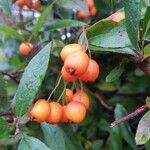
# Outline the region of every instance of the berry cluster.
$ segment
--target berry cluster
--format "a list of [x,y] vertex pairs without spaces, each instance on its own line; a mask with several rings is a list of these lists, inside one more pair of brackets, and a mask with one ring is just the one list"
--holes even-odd
[[61,58],[64,62],[64,66],[62,68],[61,72],[63,79],[67,81],[72,82],[76,81],[78,79],[85,82],[92,82],[96,80],[99,74],[99,66],[96,61],[90,58],[89,57],[85,52],[81,45],[77,44],[67,44],[62,50],[60,54]]
[[84,92],[80,90],[78,90],[74,95],[72,91],[73,90],[67,89],[65,91],[65,105],[62,106],[60,103],[56,102],[48,102],[48,101],[44,99],[40,99],[34,104],[29,113],[30,118],[34,121],[39,122],[43,122],[45,121],[51,124],[64,123],[69,123],[67,122],[76,123],[80,123],[84,119],[86,115],[86,111],[89,107],[89,100],[88,95]]
[[30,9],[35,9],[35,10],[39,9],[41,5],[40,0],[17,0],[16,2],[17,6],[21,7],[21,8],[25,6],[29,8]]
[[33,48],[33,45],[31,43],[27,42],[24,42],[20,44],[19,48],[19,52],[22,56],[26,56],[29,55],[29,54]]
[[94,3],[94,0],[86,0],[86,3],[88,7],[89,11],[89,15],[82,11],[78,11],[77,14],[77,16],[81,19],[85,20],[86,19],[90,16],[95,16],[97,11]]

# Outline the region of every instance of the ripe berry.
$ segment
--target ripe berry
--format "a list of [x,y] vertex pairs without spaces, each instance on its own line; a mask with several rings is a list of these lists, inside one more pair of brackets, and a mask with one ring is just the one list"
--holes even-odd
[[67,104],[72,101],[73,94],[72,90],[68,89],[66,89],[65,92],[65,100],[66,104]]
[[56,102],[50,102],[49,105],[51,109],[48,119],[48,122],[52,124],[56,124],[59,123],[62,117],[62,105],[61,107],[60,103]]
[[78,18],[79,18],[84,20],[88,18],[88,15],[84,12],[82,11],[78,11],[77,14]]
[[77,77],[81,76],[84,72],[85,74],[86,69],[87,70],[89,62],[89,58],[87,54],[85,52],[81,51],[76,51],[78,52],[75,52],[71,54],[68,56],[67,57],[65,60],[64,65],[66,71],[71,75],[73,75]]
[[66,113],[66,106],[63,106],[62,109],[62,116],[61,121],[62,123],[66,123],[69,122],[68,118],[67,117],[65,111]]
[[64,80],[68,81],[69,82],[73,82],[77,80],[77,77],[73,76],[74,75],[71,75],[67,72],[66,71],[64,67],[62,67],[61,73]]
[[65,110],[66,116],[71,122],[78,123],[82,122],[86,115],[86,110],[85,106],[81,103],[76,101],[73,101],[69,103],[66,107],[66,112]]
[[73,101],[77,101],[83,104],[84,104],[85,108],[88,109],[89,107],[90,102],[89,99],[88,95],[83,91],[79,90],[73,95],[72,100]]
[[86,3],[89,9],[93,7],[94,7],[94,0],[86,0]]
[[90,16],[95,16],[97,11],[95,6],[91,8],[90,11]]
[[48,121],[46,120],[48,119],[50,112],[50,107],[48,101],[44,99],[39,99],[33,106],[30,111],[29,114],[29,115],[33,121],[40,122]]
[[98,78],[99,74],[99,66],[95,60],[91,59],[90,58],[89,65],[86,71],[80,78],[82,81],[87,82],[93,82]]
[[32,0],[32,9],[36,9],[35,10],[39,9],[41,5],[40,0]]
[[124,19],[125,19],[125,15],[124,12],[117,12],[108,17],[109,19],[115,22],[119,22]]
[[25,0],[17,0],[16,3],[17,6],[21,7],[25,6],[26,2]]
[[61,51],[60,55],[62,60],[65,61],[65,60],[68,55],[77,51],[82,51],[83,50],[81,46],[82,45],[76,44],[69,44],[65,46]]
[[33,45],[32,44],[28,42],[23,42],[25,43],[21,43],[21,45],[19,47],[19,51],[21,55],[26,56],[29,54],[33,47]]

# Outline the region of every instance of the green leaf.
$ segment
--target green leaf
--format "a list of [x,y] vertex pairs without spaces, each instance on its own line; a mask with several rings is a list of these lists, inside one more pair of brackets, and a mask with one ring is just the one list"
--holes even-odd
[[51,23],[52,24],[47,25],[45,30],[47,31],[51,31],[64,28],[73,27],[77,27],[84,26],[87,24],[85,23],[80,21],[68,19],[64,19],[62,20],[58,20]]
[[149,44],[145,46],[144,49],[144,55],[145,57],[149,57],[150,55],[150,44]]
[[145,13],[144,19],[143,28],[144,35],[146,35],[146,34],[150,27],[150,7],[147,7],[147,9]]
[[150,138],[150,111],[148,111],[142,118],[139,123],[137,129],[135,138],[137,146],[138,145],[145,144]]
[[129,54],[134,56],[135,54],[134,50],[130,48],[126,47],[122,48],[107,48],[99,47],[91,45],[89,45],[90,49],[95,52],[101,53],[104,52],[102,53],[107,52],[119,53],[124,54]]
[[44,143],[39,140],[39,139],[25,135],[24,135],[19,144],[18,150],[51,150],[51,149],[47,147]]
[[124,62],[121,63],[117,66],[108,74],[106,78],[106,82],[112,82],[118,79],[122,74],[124,70]]
[[103,32],[103,31],[98,35],[90,38],[89,40],[89,44],[92,45],[99,47],[110,48],[118,48],[127,47],[131,47],[131,44],[128,37],[125,26],[123,23],[121,24],[120,25],[113,28],[108,31],[110,32]]
[[91,148],[93,149],[91,150],[102,150],[103,142],[102,140],[95,140],[92,144]]
[[0,77],[0,111],[6,111],[8,106],[7,95],[7,91],[5,81],[1,75]]
[[126,27],[129,38],[133,46],[135,47],[136,51],[139,51],[140,49],[138,44],[139,32],[139,26],[141,11],[141,4],[140,0],[123,0],[125,14],[126,20]]
[[146,142],[145,147],[146,150],[150,150],[150,140]]
[[0,32],[6,33],[5,34],[17,39],[21,41],[24,41],[24,39],[22,35],[16,31],[16,29],[11,28],[13,27],[9,27],[4,25],[0,25]]
[[38,20],[33,29],[33,31],[31,35],[32,38],[32,36],[36,37],[36,36],[42,27],[51,10],[52,10],[52,7],[54,3],[51,4],[51,5],[46,8],[38,19]]
[[146,104],[150,109],[150,97],[147,97],[146,100]]
[[65,142],[64,137],[64,135],[62,131],[59,127],[60,126],[55,125],[51,125],[46,123],[42,123],[41,125],[42,131],[43,131],[46,144],[52,149],[50,150],[66,150]]
[[0,118],[0,140],[5,139],[7,139],[9,136],[9,134],[11,130],[11,128],[7,121],[6,121],[2,118]]
[[6,16],[11,16],[11,5],[10,0],[0,0],[0,6],[1,6],[3,11]]
[[[126,122],[119,124],[118,126],[120,129],[121,134],[123,139],[128,143],[133,150],[136,150],[137,148],[135,142],[133,133],[131,131],[129,124]],[[116,119],[125,116],[123,115],[127,115],[127,111],[126,110],[122,105],[118,104],[115,109],[115,117]]]
[[15,106],[16,114],[18,116],[22,116],[27,112],[29,108],[36,96],[36,95],[38,92],[44,78],[49,64],[50,52],[51,47],[51,43],[47,45],[29,62],[29,63],[24,72],[19,85],[15,97],[16,108]]

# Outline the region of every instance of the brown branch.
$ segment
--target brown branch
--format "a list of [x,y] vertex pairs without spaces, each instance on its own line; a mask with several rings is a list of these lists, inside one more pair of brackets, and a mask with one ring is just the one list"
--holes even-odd
[[146,111],[148,107],[147,107],[146,103],[145,105],[143,105],[137,109],[133,112],[127,115],[115,120],[116,121],[112,122],[110,127],[112,127],[116,126],[116,125],[131,119],[137,116]]

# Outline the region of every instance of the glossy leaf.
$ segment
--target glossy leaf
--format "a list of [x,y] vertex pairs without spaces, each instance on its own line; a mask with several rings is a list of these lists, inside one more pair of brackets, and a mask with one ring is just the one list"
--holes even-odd
[[11,28],[13,27],[9,27],[4,25],[0,25],[0,32],[6,33],[5,34],[17,39],[21,41],[24,41],[23,35],[22,35],[16,31],[16,29]]
[[137,146],[138,145],[145,144],[150,138],[150,111],[148,111],[142,118],[139,123],[137,129],[135,138]]
[[3,11],[6,16],[10,16],[11,14],[11,5],[10,0],[0,0],[0,5]]
[[139,38],[139,26],[141,11],[141,4],[140,0],[123,0],[125,14],[126,20],[126,27],[129,38],[133,46],[135,47],[136,51],[137,51],[141,50],[139,48],[138,42]]
[[51,31],[56,30],[64,28],[73,27],[77,27],[84,26],[87,24],[85,23],[80,21],[68,19],[64,19],[62,20],[58,20],[51,23],[52,24],[47,25],[45,30],[48,31],[46,30]]
[[38,93],[40,87],[45,76],[49,63],[50,54],[51,44],[48,44],[30,61],[24,72],[22,77],[17,91],[15,97],[15,101],[16,105],[15,109],[17,117],[18,116],[23,116],[28,110],[30,106],[35,98],[37,93]]
[[18,150],[52,150],[48,147],[42,142],[38,139],[36,138],[25,135],[24,135],[19,144]]
[[123,62],[121,63],[117,66],[108,74],[106,78],[106,82],[112,82],[118,79],[122,74],[124,70],[124,63]]

